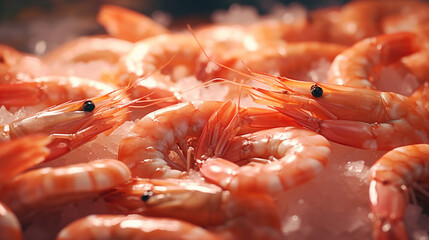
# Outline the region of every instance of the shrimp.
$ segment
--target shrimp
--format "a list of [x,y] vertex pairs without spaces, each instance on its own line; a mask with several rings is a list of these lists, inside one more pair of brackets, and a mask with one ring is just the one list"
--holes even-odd
[[26,172],[17,176],[0,191],[0,199],[8,206],[12,209],[21,221],[25,222],[34,215],[42,211],[46,211],[54,206],[63,204],[72,201],[96,195],[128,180],[131,176],[128,168],[122,163],[116,160],[104,159],[106,160],[98,160],[87,163],[77,164],[56,168],[42,168]]
[[19,240],[23,239],[22,231],[21,228],[20,224],[18,220],[12,211],[2,203],[0,201],[0,239],[10,239]]
[[60,156],[91,140],[101,133],[118,126],[124,122],[127,118],[129,113],[128,106],[134,103],[135,101],[122,102],[126,96],[123,92],[127,89],[119,89],[104,95],[90,99],[64,103],[47,109],[30,116],[0,126],[1,141],[7,141],[21,137],[29,134],[38,133],[44,133],[49,134],[54,138],[49,147],[51,153],[46,160],[51,160]]
[[408,239],[408,235],[404,222],[404,214],[409,201],[408,196],[409,191],[413,189],[419,191],[427,197],[429,197],[428,192],[423,188],[418,186],[418,184],[427,184],[429,180],[428,176],[429,168],[429,144],[416,144],[395,148],[384,155],[370,168],[370,179],[369,196],[372,214],[372,220],[374,229],[373,234],[375,239]]
[[410,96],[410,99],[412,99],[425,108],[429,111],[429,82],[426,82]]
[[268,105],[292,118],[299,123],[317,132],[332,141],[346,145],[366,149],[389,150],[399,146],[429,142],[429,112],[422,105],[411,99],[402,95],[389,92],[382,92],[366,89],[328,84],[302,82],[284,78],[254,73],[261,82],[265,82],[277,89],[273,91],[265,89],[243,86],[257,103]]
[[[401,58],[412,54],[416,52],[420,49],[420,42],[415,34],[406,32],[383,35],[362,40],[340,54],[335,58],[331,65],[328,76],[328,83],[373,89],[377,89],[381,90],[379,80],[381,67],[396,63],[400,63]],[[389,82],[390,85],[396,85],[392,82]]]
[[246,193],[235,194],[222,189],[215,185],[195,180],[171,179],[151,179],[133,178],[132,180],[116,187],[103,195],[105,200],[113,206],[121,210],[126,213],[135,213],[142,214],[146,216],[174,218],[189,222],[203,227],[219,235],[233,239],[261,239],[262,236],[269,239],[280,239],[280,220],[277,207],[271,198],[264,194]]
[[[194,167],[194,162],[191,157],[195,141],[200,135],[203,128],[212,114],[222,106],[223,102],[207,101],[196,101],[173,105],[150,113],[135,123],[129,135],[122,140],[119,148],[118,159],[126,164],[130,169],[134,176],[153,178],[183,178],[187,175],[184,171],[189,170]],[[279,124],[294,123],[288,118],[271,110],[252,108],[247,109],[242,109],[241,124],[244,131],[250,131],[253,129],[263,129],[270,128]],[[235,107],[229,100],[226,104],[230,107],[224,112],[231,112]],[[267,116],[273,119],[267,120]]]
[[6,45],[0,44],[0,84],[7,83],[13,81],[26,81],[36,76],[42,75],[45,71],[44,65],[42,61],[38,57],[28,54],[22,53],[13,48]]
[[[233,55],[228,58],[224,57],[223,59],[217,61],[239,71],[245,71],[252,68],[252,71],[276,74],[283,76],[300,79],[309,80],[308,72],[313,66],[322,60],[330,62],[339,54],[347,48],[344,45],[318,42],[286,43],[282,42],[258,50],[250,51],[240,55],[239,54]],[[214,68],[207,63],[205,66],[200,66],[201,70],[199,72],[198,79],[205,79],[218,78],[231,79],[238,78],[241,76],[230,71],[225,70],[225,68]]]
[[59,240],[70,240],[74,239],[89,240],[107,240],[114,239],[118,240],[141,239],[170,239],[179,240],[201,239],[214,240],[219,238],[202,228],[182,221],[165,218],[153,218],[136,215],[91,215],[73,222],[64,228],[58,235],[56,239]]
[[97,17],[97,21],[104,27],[108,34],[114,37],[134,42],[153,36],[161,34],[169,33],[170,31],[166,28],[160,24],[154,21],[150,18],[140,13],[114,5],[105,4],[100,7]]
[[16,139],[9,142],[4,142],[0,143],[0,190],[2,185],[6,184],[14,177],[20,173],[44,161],[46,157],[49,153],[47,146],[51,141],[50,135],[39,134],[31,135]]
[[427,9],[428,5],[425,1],[411,0],[400,0],[392,2],[390,1],[376,1],[364,0],[362,1],[354,1],[347,4],[343,7],[340,13],[339,21],[337,22],[338,26],[350,43],[354,43],[365,38],[371,37],[382,34],[382,27],[383,19],[392,15],[408,13],[412,14],[420,9]]
[[100,96],[115,91],[116,87],[113,85],[94,80],[76,77],[54,76],[46,76],[32,79],[31,81],[25,82],[16,82],[0,85],[0,105],[4,105],[7,108],[15,106],[19,107],[23,106],[36,105],[41,104],[46,107],[63,103],[69,101],[75,101]]

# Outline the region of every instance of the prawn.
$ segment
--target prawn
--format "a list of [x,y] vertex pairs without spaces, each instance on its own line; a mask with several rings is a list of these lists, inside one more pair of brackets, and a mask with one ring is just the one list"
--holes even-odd
[[153,218],[136,215],[91,215],[84,218],[74,221],[63,229],[58,235],[56,239],[59,240],[70,240],[74,239],[91,240],[104,240],[114,239],[118,240],[139,239],[175,239],[179,240],[200,239],[214,240],[219,238],[202,228],[179,220],[164,218]]
[[140,13],[118,6],[107,4],[103,4],[100,9],[97,16],[97,21],[104,27],[108,34],[116,38],[127,40],[132,42],[136,42],[149,37],[167,33],[171,32],[166,28],[160,24],[154,21],[150,18]]
[[23,239],[22,231],[21,228],[20,224],[18,220],[12,211],[6,206],[2,203],[0,201],[0,239],[10,239],[19,240]]
[[372,214],[372,220],[374,229],[373,234],[375,239],[408,239],[408,236],[404,221],[405,210],[409,201],[408,194],[414,190],[421,192],[427,199],[429,196],[424,186],[419,186],[419,184],[427,185],[429,178],[429,144],[415,144],[396,148],[388,152],[379,159],[370,169],[370,179],[369,196]]
[[[173,105],[150,113],[135,123],[130,133],[121,141],[118,155],[118,159],[126,164],[130,169],[134,176],[153,178],[181,178],[187,175],[184,171],[190,170],[195,164],[191,156],[197,139],[200,135],[207,121],[213,113],[219,110],[223,103],[214,101],[194,101]],[[290,118],[271,110],[254,108],[242,109],[241,122],[242,131],[252,131],[252,129],[263,129],[270,128],[279,124],[293,123]],[[231,112],[235,107],[229,100],[226,104],[230,107],[225,109],[225,112]],[[272,117],[268,121],[267,116]]]
[[45,71],[44,65],[42,61],[37,57],[29,54],[23,53],[11,47],[6,45],[0,44],[0,84],[7,83],[13,81],[27,81],[35,76],[42,75]]
[[129,112],[128,107],[136,101],[123,102],[126,95],[124,93],[125,89],[119,89],[104,95],[88,99],[71,102],[67,102],[44,110],[37,113],[0,126],[0,133],[1,141],[7,141],[21,137],[29,134],[38,133],[44,133],[49,134],[54,138],[49,147],[51,153],[46,160],[51,160],[60,156],[80,146],[96,137],[97,135],[110,129],[115,128],[124,122],[127,118]]
[[223,128],[218,122],[218,116],[214,113],[204,128],[195,151],[195,157],[201,162],[200,172],[205,179],[233,192],[251,192],[276,193],[311,179],[326,166],[331,149],[328,141],[320,135],[312,131],[298,127],[286,127],[263,130],[243,135],[236,136],[236,131],[231,131],[230,128],[235,129],[237,115],[231,114],[222,118],[226,123]]
[[68,76],[45,76],[32,79],[31,81],[25,82],[14,82],[0,85],[0,105],[4,105],[7,109],[14,106],[18,107],[41,104],[46,107],[60,104],[69,101],[75,101],[89,98],[96,97],[114,92],[116,88],[114,85],[105,83],[98,81],[78,77]]
[[342,8],[337,25],[339,29],[350,43],[354,43],[360,40],[382,34],[382,24],[384,19],[392,15],[403,14],[411,14],[422,9],[427,9],[428,5],[425,1],[411,0],[401,0],[392,2],[388,1],[375,1],[366,0],[362,1],[354,1],[347,4]]
[[205,228],[219,235],[228,236],[232,239],[259,239],[263,236],[270,239],[276,239],[280,238],[280,220],[277,207],[271,198],[265,194],[245,193],[236,194],[225,190],[215,185],[195,180],[185,179],[152,179],[134,178],[130,181],[120,185],[102,195],[104,199],[113,206],[126,213],[135,213],[142,214],[146,216],[174,218],[189,222]]
[[72,201],[96,195],[128,180],[131,176],[128,168],[122,163],[116,160],[107,159],[103,160],[98,160],[87,163],[75,164],[57,168],[49,168],[49,167],[32,170],[21,174],[17,176],[0,190],[0,200],[4,203],[14,212],[22,222],[25,222],[34,215],[42,211],[46,211],[54,206],[60,205]]
[[[408,32],[389,34],[365,39],[358,42],[337,56],[332,63],[328,75],[328,83],[372,89],[379,89],[380,68],[395,63],[399,64],[401,58],[412,54],[416,52],[421,48],[416,34]],[[391,85],[396,85],[390,82]]]

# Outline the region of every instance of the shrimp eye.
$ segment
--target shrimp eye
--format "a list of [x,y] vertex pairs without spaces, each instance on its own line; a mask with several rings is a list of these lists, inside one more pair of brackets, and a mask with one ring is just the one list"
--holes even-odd
[[313,84],[310,89],[311,93],[314,97],[321,97],[323,94],[323,89],[319,86],[317,84]]
[[95,105],[92,101],[88,100],[89,101],[85,101],[83,104],[83,111],[90,112],[91,112],[95,109]]
[[145,191],[142,196],[141,198],[143,202],[146,202],[153,194],[153,192],[149,190],[147,191]]

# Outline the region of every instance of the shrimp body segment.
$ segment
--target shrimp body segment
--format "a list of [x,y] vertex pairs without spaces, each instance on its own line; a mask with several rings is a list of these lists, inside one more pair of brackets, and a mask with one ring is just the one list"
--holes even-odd
[[56,240],[70,240],[74,239],[91,240],[108,240],[112,239],[121,240],[156,239],[189,240],[194,239],[201,239],[214,240],[221,239],[202,228],[189,223],[177,220],[164,218],[151,218],[138,215],[91,215],[73,222],[64,228],[57,236]]
[[357,43],[337,56],[334,60],[329,70],[328,83],[373,89],[378,89],[377,79],[379,79],[381,67],[394,63],[399,63],[402,57],[405,57],[418,51],[420,47],[417,39],[417,35],[407,32],[379,36],[365,39]]
[[116,160],[98,160],[87,163],[77,164],[56,168],[43,168],[31,171],[21,174],[14,178],[12,182],[8,184],[2,189],[0,199],[12,209],[22,221],[27,219],[40,211],[49,209],[49,207],[65,203],[70,201],[87,197],[91,197],[98,193],[112,188],[117,185],[126,181],[131,177],[129,170],[124,164]]
[[360,148],[369,149],[389,150],[399,146],[429,142],[429,111],[413,100],[402,95],[389,92],[382,92],[366,89],[328,84],[302,82],[284,78],[280,78],[259,74],[257,79],[272,86],[279,91],[250,87],[244,87],[257,103],[268,105],[285,114],[301,124],[319,133],[328,139],[339,143]]
[[19,240],[23,239],[22,232],[20,224],[18,220],[12,211],[2,203],[0,201],[0,239],[10,239]]
[[224,234],[231,234],[236,237],[231,239],[258,239],[258,237],[265,236],[274,239],[279,236],[280,220],[277,207],[269,196],[263,194],[247,193],[234,194],[222,189],[215,185],[199,181],[184,179],[153,179],[133,178],[131,181],[116,187],[104,195],[104,199],[118,208],[127,213],[138,213],[147,216],[175,218],[196,224],[220,233],[225,230]]
[[[370,185],[369,192],[374,230],[373,232],[375,239],[408,239],[407,232],[404,223],[405,210],[409,202],[409,190],[419,184],[427,185],[429,181],[429,144],[415,144],[396,148],[390,151],[383,156],[374,164],[370,170]],[[422,193],[428,197],[424,188]],[[414,190],[419,191],[417,187]]]
[[284,128],[276,128],[234,137],[228,144],[226,149],[223,154],[209,158],[203,163],[200,169],[203,176],[210,181],[224,188],[234,192],[259,192],[272,193],[279,192],[311,179],[326,166],[331,149],[328,141],[322,136],[312,131],[295,127],[286,127]]

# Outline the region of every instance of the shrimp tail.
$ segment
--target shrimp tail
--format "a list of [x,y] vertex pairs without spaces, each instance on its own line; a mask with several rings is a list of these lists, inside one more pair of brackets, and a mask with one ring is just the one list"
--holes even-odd
[[0,146],[0,184],[4,184],[15,176],[24,171],[44,161],[50,151],[46,146],[51,142],[51,138],[47,135],[43,134],[36,134],[23,137],[9,142],[1,143]]
[[15,106],[26,106],[35,105],[41,103],[41,94],[40,90],[36,87],[37,83],[26,82],[24,83],[4,84],[0,85],[0,106],[3,105],[7,108]]

